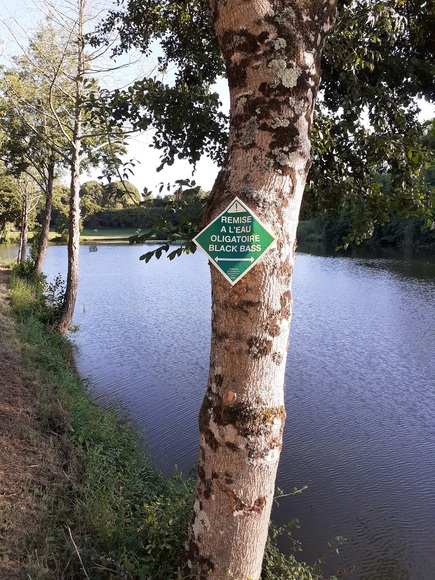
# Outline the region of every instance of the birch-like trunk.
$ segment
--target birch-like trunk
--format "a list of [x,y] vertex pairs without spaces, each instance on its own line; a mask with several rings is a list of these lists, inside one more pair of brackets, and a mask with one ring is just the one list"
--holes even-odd
[[22,194],[22,207],[21,214],[20,235],[17,262],[22,264],[26,259],[26,255],[28,236],[28,225],[29,203],[29,195],[27,189],[27,185],[24,185],[24,190]]
[[41,235],[40,233],[37,257],[35,263],[35,272],[39,274],[42,272],[42,268],[49,240],[49,232],[51,220],[52,206],[53,197],[54,179],[55,167],[53,163],[48,166],[47,183],[45,205],[42,220]]
[[67,284],[60,319],[58,325],[59,332],[65,333],[72,323],[78,290],[79,270],[80,211],[79,199],[80,181],[81,144],[82,134],[82,99],[84,87],[85,69],[85,59],[83,29],[83,23],[85,0],[79,0],[78,5],[77,63],[75,107],[74,127],[72,145],[71,174],[69,220],[68,259]]
[[204,225],[215,217],[237,196],[249,206],[277,237],[277,247],[233,287],[212,266],[212,329],[210,369],[207,389],[200,415],[200,452],[194,509],[189,530],[184,570],[194,578],[211,580],[218,579],[257,580],[260,575],[272,504],[286,412],[284,406],[284,377],[292,304],[291,287],[299,210],[311,158],[310,136],[314,105],[320,78],[320,58],[326,36],[335,20],[335,0],[276,1],[272,0],[210,0],[216,31],[226,63],[231,105],[230,133],[227,160],[214,186]]

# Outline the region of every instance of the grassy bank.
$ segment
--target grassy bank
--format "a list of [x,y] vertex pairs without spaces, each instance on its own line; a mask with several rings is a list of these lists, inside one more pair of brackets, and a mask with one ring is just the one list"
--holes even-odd
[[[10,281],[12,289],[11,300],[17,319],[16,325],[27,376],[37,390],[37,415],[39,428],[49,440],[54,456],[61,459],[49,480],[28,492],[38,495],[42,515],[37,530],[33,530],[12,556],[32,580],[90,579],[94,580],[127,579],[157,580],[182,579],[178,567],[183,548],[192,498],[193,485],[191,480],[184,481],[182,477],[166,480],[142,450],[140,436],[126,424],[118,420],[114,411],[102,410],[91,398],[87,383],[78,376],[75,367],[71,342],[51,330],[49,324],[56,314],[43,298],[43,279],[25,280],[13,274]],[[296,561],[293,555],[285,556],[276,548],[278,531],[273,528],[264,561],[263,580],[318,580],[323,577],[319,566],[309,567]],[[294,551],[298,547],[290,541]]]
[[[97,228],[99,229],[84,228],[80,234],[80,243],[128,243],[129,238],[137,233],[137,229],[129,227],[119,227],[115,228]],[[8,232],[7,243],[19,243],[20,234],[18,231]],[[60,234],[54,231],[50,231],[49,236],[49,241],[56,243],[65,243]],[[28,241],[31,244],[35,234],[32,230],[29,234]]]
[[40,490],[44,516],[39,535],[32,536],[19,555],[31,579],[90,578],[147,578],[167,580],[176,572],[183,543],[191,501],[191,484],[181,480],[166,480],[141,450],[139,436],[127,425],[119,421],[113,411],[104,411],[92,401],[85,382],[80,379],[75,370],[71,343],[46,327],[42,321],[47,319],[46,308],[38,297],[39,288],[12,275],[12,304],[18,316],[18,330],[28,377],[37,384],[39,427],[49,435],[64,458],[62,469],[48,489]]
[[137,229],[133,228],[100,228],[96,230],[92,229],[86,229],[86,228],[81,231],[80,240],[82,242],[128,242],[128,238],[136,234]]
[[[12,231],[8,231],[6,236],[7,242],[5,243],[14,244],[19,243],[20,239],[20,232],[16,230]],[[49,241],[54,241],[59,238],[59,234],[54,231],[49,231]],[[28,235],[28,243],[32,243],[35,233],[34,231],[30,231]]]

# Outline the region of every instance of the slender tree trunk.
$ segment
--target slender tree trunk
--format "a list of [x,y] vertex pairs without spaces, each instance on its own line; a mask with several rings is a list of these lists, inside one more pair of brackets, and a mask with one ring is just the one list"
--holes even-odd
[[217,216],[236,196],[246,203],[277,236],[277,247],[233,287],[212,266],[212,332],[210,369],[207,389],[200,415],[200,452],[194,508],[188,535],[185,571],[195,578],[209,580],[229,578],[257,580],[260,575],[271,510],[285,418],[283,385],[292,305],[291,285],[299,210],[311,158],[310,136],[314,104],[320,78],[320,58],[325,39],[335,20],[335,0],[278,1],[274,0],[210,0],[216,31],[226,61],[231,103],[230,135],[227,159],[212,191],[206,222]]
[[68,265],[66,290],[60,319],[58,325],[58,329],[61,333],[65,333],[70,327],[72,323],[77,296],[78,291],[79,271],[79,242],[80,234],[79,223],[80,219],[79,196],[79,173],[80,157],[78,147],[76,147],[73,156],[71,167],[71,189],[70,198],[69,221],[68,256]]
[[23,263],[26,259],[26,255],[28,235],[28,225],[29,203],[28,196],[27,185],[24,185],[24,190],[22,194],[22,208],[21,215],[20,236],[19,247],[17,261],[19,263]]
[[77,67],[73,147],[71,166],[71,175],[69,221],[68,258],[68,266],[66,292],[58,325],[59,332],[65,333],[71,325],[78,291],[79,271],[80,212],[79,202],[81,149],[82,127],[82,99],[84,84],[85,68],[83,30],[83,14],[85,4],[84,0],[79,0],[77,55]]
[[42,272],[42,268],[48,244],[51,219],[53,194],[54,182],[55,167],[54,163],[51,163],[48,168],[46,198],[42,221],[42,225],[38,247],[38,252],[35,264],[35,272],[39,274]]

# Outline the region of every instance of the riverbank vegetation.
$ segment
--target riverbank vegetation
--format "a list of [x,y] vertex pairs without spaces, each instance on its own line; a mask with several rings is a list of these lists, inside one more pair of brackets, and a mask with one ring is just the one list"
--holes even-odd
[[[428,204],[429,212],[421,213],[416,209],[409,211],[404,203],[398,206],[393,213],[386,213],[382,219],[375,222],[370,219],[370,212],[371,197],[367,198],[364,203],[357,203],[353,200],[334,208],[325,206],[324,201],[320,200],[313,192],[308,190],[303,200],[301,210],[301,218],[298,229],[298,241],[303,242],[318,242],[332,247],[341,248],[360,244],[362,240],[350,233],[356,224],[364,222],[370,224],[370,234],[365,241],[367,245],[378,247],[388,246],[404,248],[422,248],[431,249],[435,248],[435,231],[432,211],[435,201],[435,164],[433,160],[434,144],[434,129],[425,137],[432,148],[432,160],[422,167],[418,175],[414,177],[415,183],[420,182],[420,202]],[[383,196],[387,202],[393,196],[393,175],[389,173],[381,174],[377,175],[378,194]]]
[[[65,462],[55,481],[42,491],[44,519],[39,534],[33,535],[20,547],[21,553],[12,555],[25,563],[31,578],[169,578],[177,566],[191,502],[191,484],[181,478],[166,480],[141,449],[140,439],[131,427],[117,419],[114,410],[103,410],[91,400],[87,383],[79,378],[74,367],[72,345],[62,336],[49,329],[56,315],[56,299],[47,304],[43,297],[43,280],[37,278],[31,283],[14,274],[11,280],[11,301],[18,318],[18,329],[28,374],[38,387],[38,413],[40,428],[53,440],[53,446],[61,449]],[[55,306],[51,317],[46,313]]]
[[[189,231],[193,232],[198,226],[208,194],[193,182],[186,180],[178,180],[173,189],[169,187],[163,197],[160,192],[156,197],[150,197],[149,192],[145,191],[141,195],[136,187],[129,182],[114,182],[104,185],[96,181],[85,182],[80,189],[80,199],[81,217],[80,222],[81,240],[95,240],[120,238],[124,240],[135,235],[143,234],[141,239],[169,239],[173,233],[179,234],[185,224],[189,224]],[[64,186],[57,186],[54,190],[49,241],[64,243],[68,241],[68,204],[69,190]],[[16,204],[12,206],[10,198],[3,194],[0,169],[0,242],[18,243],[20,238],[20,211],[15,211],[19,206],[18,192],[16,198],[11,195]],[[39,235],[43,217],[43,209],[41,204],[36,204],[28,216],[29,232],[28,240],[33,243],[35,235]]]
[[[174,243],[191,239],[197,230],[208,195],[198,187],[191,187],[180,191],[178,197],[171,195],[156,198],[134,206],[103,207],[95,204],[92,211],[83,220],[80,238],[81,243],[108,243],[139,243],[169,240]],[[382,225],[375,226],[371,239],[365,241],[365,245],[375,248],[388,247],[400,249],[427,249],[431,250],[435,248],[435,229],[425,218],[394,215]],[[299,223],[297,236],[299,243],[319,243],[333,250],[343,248],[351,224],[355,217],[352,211],[343,210],[338,214],[317,214],[309,208],[307,203],[302,205],[302,218]],[[50,242],[65,243],[66,229],[59,227],[57,231],[51,230],[49,236]],[[9,243],[19,243],[20,231],[9,228],[3,239]],[[38,234],[38,223],[36,219],[34,230],[29,231],[29,240],[32,244]],[[59,217],[66,208],[54,210],[54,227],[58,223]],[[433,183],[427,186],[433,190]]]
[[[104,410],[93,401],[90,385],[79,377],[75,369],[72,342],[52,329],[58,312],[61,284],[46,286],[43,276],[35,276],[29,267],[16,266],[10,278],[11,298],[26,374],[37,390],[37,410],[38,428],[49,441],[53,455],[63,458],[47,483],[39,489],[28,490],[40,498],[41,517],[38,527],[8,554],[0,553],[0,558],[8,557],[16,560],[33,580],[70,578],[113,579],[117,578],[164,580],[182,577],[178,570],[180,554],[183,550],[193,491],[192,478],[180,475],[166,480],[143,450],[145,444],[132,427],[117,417],[114,410]],[[287,577],[314,580],[322,578],[320,559],[313,567],[297,562],[294,553],[299,547],[297,542],[291,539],[291,526],[278,530],[272,526],[262,573],[263,580],[282,580]],[[276,547],[279,535],[288,535],[290,555],[286,556]]]

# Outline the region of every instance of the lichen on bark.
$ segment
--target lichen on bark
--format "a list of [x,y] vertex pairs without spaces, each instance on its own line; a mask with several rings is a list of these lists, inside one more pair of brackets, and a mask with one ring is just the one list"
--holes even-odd
[[262,556],[266,540],[285,418],[284,399],[284,376],[292,303],[291,284],[299,209],[311,158],[310,135],[313,110],[320,77],[320,55],[326,35],[334,20],[335,0],[210,0],[217,36],[225,60],[230,91],[230,129],[227,158],[211,194],[204,221],[210,222],[238,195],[277,236],[276,247],[238,283],[232,287],[218,272],[212,269],[212,328],[209,381],[199,418],[200,434],[200,454],[196,494],[197,506],[188,539],[188,554],[195,554],[194,577],[215,580],[228,578],[228,569],[240,580],[256,580],[260,577]]

